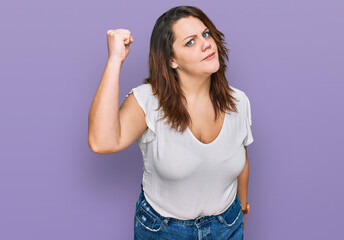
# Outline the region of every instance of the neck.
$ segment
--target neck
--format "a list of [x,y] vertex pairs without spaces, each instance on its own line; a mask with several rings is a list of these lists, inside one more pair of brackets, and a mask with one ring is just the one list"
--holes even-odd
[[180,86],[185,95],[187,99],[193,99],[195,100],[203,98],[209,98],[209,92],[210,88],[211,78],[210,76],[201,76],[179,75],[180,82]]

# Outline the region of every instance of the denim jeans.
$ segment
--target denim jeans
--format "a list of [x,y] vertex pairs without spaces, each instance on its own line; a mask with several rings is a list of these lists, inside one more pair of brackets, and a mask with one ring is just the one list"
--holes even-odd
[[136,206],[134,222],[134,240],[243,240],[243,214],[239,197],[237,196],[232,204],[222,213],[217,215],[205,216],[201,215],[194,219],[189,220],[185,220],[168,217],[164,217],[158,214],[146,200],[141,186],[141,191]]

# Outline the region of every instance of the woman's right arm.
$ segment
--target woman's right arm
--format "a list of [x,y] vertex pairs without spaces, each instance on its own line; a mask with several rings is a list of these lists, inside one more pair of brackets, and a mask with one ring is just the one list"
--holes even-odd
[[114,153],[125,149],[141,136],[147,127],[145,120],[145,115],[132,93],[127,97],[119,109],[119,77],[122,64],[129,52],[129,44],[133,42],[129,30],[123,29],[109,30],[107,34],[109,55],[105,69],[98,88],[89,111],[88,143],[93,152],[104,154]]

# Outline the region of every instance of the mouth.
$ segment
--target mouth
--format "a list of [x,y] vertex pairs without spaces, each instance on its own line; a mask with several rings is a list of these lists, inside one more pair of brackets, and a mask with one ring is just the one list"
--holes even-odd
[[215,54],[215,52],[214,52],[210,54],[201,61],[205,60],[212,59]]

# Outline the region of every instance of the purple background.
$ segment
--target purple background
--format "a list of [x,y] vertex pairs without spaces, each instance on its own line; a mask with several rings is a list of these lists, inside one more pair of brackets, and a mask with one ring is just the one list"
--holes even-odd
[[0,239],[13,240],[57,240],[132,239],[135,204],[139,194],[142,175],[142,156],[136,142],[122,152],[106,155],[93,153],[88,146],[88,112],[105,67],[107,56],[106,33],[108,29],[125,28],[131,30],[134,41],[122,68],[120,79],[120,104],[130,89],[141,84],[148,71],[148,56],[150,35],[157,18],[171,7],[182,5],[193,5],[202,9],[225,35],[230,54],[227,75],[230,84],[244,91],[250,98],[252,114],[252,131],[255,141],[248,148],[250,167],[248,199],[252,209],[246,219],[245,240],[341,239],[344,195],[343,190],[343,149],[344,137],[343,87],[344,23],[343,16],[344,4],[341,0],[237,1],[97,1],[35,1],[1,1],[0,6],[0,61],[1,67],[0,110]]

